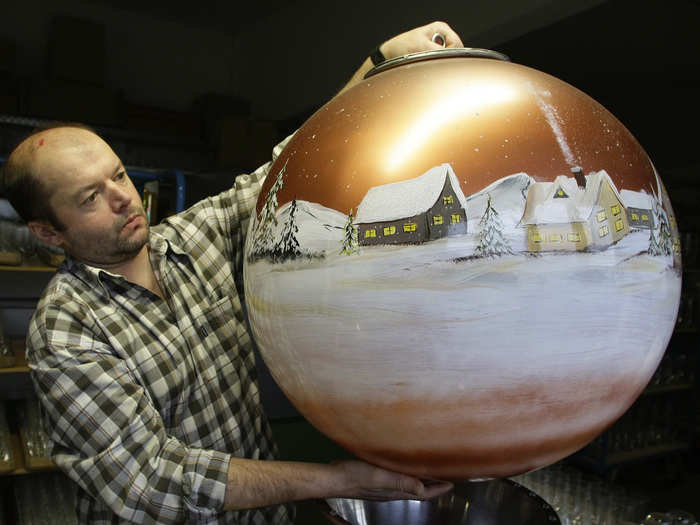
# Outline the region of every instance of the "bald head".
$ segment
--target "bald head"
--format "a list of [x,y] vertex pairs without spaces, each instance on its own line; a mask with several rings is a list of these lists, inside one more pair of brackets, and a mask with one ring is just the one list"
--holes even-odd
[[66,125],[43,130],[34,133],[22,141],[11,154],[3,171],[3,186],[8,199],[17,212],[26,222],[35,221],[47,222],[60,229],[62,225],[56,216],[51,205],[52,197],[65,178],[73,174],[87,163],[95,162],[99,156],[107,152],[116,157],[109,146],[94,132],[78,125]]

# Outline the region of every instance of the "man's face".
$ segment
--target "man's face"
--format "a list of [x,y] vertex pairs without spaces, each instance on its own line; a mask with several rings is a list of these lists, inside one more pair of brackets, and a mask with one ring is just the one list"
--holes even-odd
[[50,195],[49,203],[56,217],[66,229],[55,231],[62,247],[75,258],[99,266],[108,266],[127,262],[139,253],[148,239],[148,224],[140,197],[127,174],[120,160],[108,145],[97,136],[85,130],[62,128],[64,133],[50,133],[41,139],[37,151],[37,161]]

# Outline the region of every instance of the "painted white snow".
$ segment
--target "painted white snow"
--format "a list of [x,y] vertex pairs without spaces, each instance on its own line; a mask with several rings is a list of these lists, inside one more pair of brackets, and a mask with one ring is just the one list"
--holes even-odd
[[652,196],[642,190],[638,192],[637,191],[625,190],[624,189],[620,191],[620,195],[625,206],[629,207],[652,210],[653,204]]
[[[296,219],[299,230],[297,237],[301,247],[309,251],[320,251],[340,249],[343,237],[343,230],[348,216],[340,212],[309,201],[297,200],[297,206]],[[277,212],[278,224],[276,230],[273,235],[279,239],[283,226],[287,222],[291,202],[282,206]]]
[[[559,179],[576,196],[572,199],[551,199],[555,183],[539,183],[523,172],[506,177],[464,199],[469,228],[467,233],[421,244],[361,247],[359,254],[341,255],[347,214],[305,201],[297,201],[298,241],[306,253],[325,253],[325,259],[307,258],[276,264],[261,260],[245,265],[246,298],[254,336],[272,372],[282,387],[303,398],[322,399],[326,396],[362,403],[415,399],[448,400],[458,396],[497,396],[534,385],[572,384],[552,394],[558,401],[568,399],[574,408],[570,417],[543,421],[518,431],[520,437],[556,436],[584,430],[602,421],[611,421],[626,408],[623,401],[609,400],[595,388],[580,388],[584,385],[612,385],[624,381],[642,388],[654,372],[672,332],[680,293],[680,276],[671,267],[673,258],[648,256],[649,232],[634,231],[607,249],[593,253],[544,253],[536,257],[527,256],[527,231],[520,223],[528,190],[536,203],[571,200],[589,208],[592,191],[579,190],[571,177]],[[502,232],[517,255],[481,259],[473,258],[478,241],[479,223],[489,197],[503,224]],[[416,414],[430,428],[444,418],[491,418],[493,413]],[[603,171],[587,175],[587,189],[598,188],[608,175]],[[277,210],[277,237],[289,215],[289,203]],[[639,196],[623,193],[627,205]],[[495,433],[488,440],[507,439]],[[445,168],[443,177],[455,176]]]
[[522,255],[454,262],[455,258],[473,254],[475,237],[468,235],[443,239],[418,246],[380,246],[362,249],[360,256],[329,254],[324,261],[299,261],[277,265],[261,261],[247,266],[246,294],[254,335],[272,372],[282,387],[313,398],[326,395],[359,402],[407,399],[449,399],[466,391],[476,396],[535,384],[560,383],[576,376],[578,386],[560,395],[570,396],[580,412],[565,429],[559,420],[539,422],[531,431],[551,436],[583,429],[596,420],[614,417],[621,408],[614,403],[591,414],[586,400],[601,408],[599,392],[579,388],[589,377],[595,384],[634,380],[641,389],[656,368],[673,329],[681,279],[669,266],[672,259],[647,256],[648,234],[636,231],[605,251],[593,253],[544,254],[536,258]]
[[397,220],[418,215],[424,212],[434,204],[442,191],[446,178],[449,177],[453,188],[461,205],[465,206],[466,200],[453,169],[448,163],[434,167],[418,177],[411,179],[370,188],[357,209],[356,222],[363,223]]

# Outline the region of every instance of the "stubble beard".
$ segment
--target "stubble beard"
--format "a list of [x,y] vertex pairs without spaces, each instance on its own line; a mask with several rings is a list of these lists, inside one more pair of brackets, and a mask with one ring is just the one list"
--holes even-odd
[[[74,258],[93,265],[101,266],[121,264],[137,256],[147,242],[150,234],[150,228],[143,209],[131,210],[128,216],[111,230],[108,235],[96,233],[89,236],[83,236],[67,250]],[[129,217],[136,213],[144,219],[144,232],[133,232],[130,238],[122,238],[122,233]]]

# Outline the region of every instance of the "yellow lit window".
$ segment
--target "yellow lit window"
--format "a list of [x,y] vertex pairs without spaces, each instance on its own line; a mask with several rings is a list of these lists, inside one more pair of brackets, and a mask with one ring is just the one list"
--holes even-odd
[[549,237],[549,241],[554,243],[558,243],[561,242],[562,238],[561,234],[550,234]]
[[396,227],[392,225],[393,226],[388,226],[383,228],[383,230],[384,236],[388,236],[393,235],[396,233]]
[[604,237],[609,234],[609,228],[606,224],[599,229],[599,235],[601,238]]
[[599,211],[596,216],[598,222],[603,222],[607,217],[605,211]]
[[649,216],[646,214],[642,214],[641,219],[644,221],[648,222],[649,220]]
[[365,231],[365,238],[376,238],[376,230],[374,229],[369,229]]
[[533,232],[531,236],[532,241],[536,243],[541,243],[543,240],[542,235],[538,232]]
[[406,232],[415,232],[417,227],[416,223],[407,223],[403,225],[403,231]]
[[457,224],[461,222],[461,215],[459,214],[452,214],[451,216],[451,220],[452,224]]
[[436,225],[442,225],[443,223],[443,217],[441,216],[433,216],[433,224]]
[[444,205],[448,205],[453,204],[453,202],[454,200],[452,195],[448,195],[450,196],[443,196],[443,203]]
[[623,220],[619,219],[615,222],[616,231],[620,231],[623,230],[624,226]]
[[611,207],[611,212],[613,215],[614,216],[619,215],[621,210],[619,205],[615,205]]
[[559,188],[556,193],[557,196],[560,197],[564,197],[565,195],[565,194],[561,188]]
[[633,221],[639,221],[639,215],[636,213],[632,213],[631,216]]
[[569,242],[580,242],[581,238],[580,233],[569,233],[567,238]]

